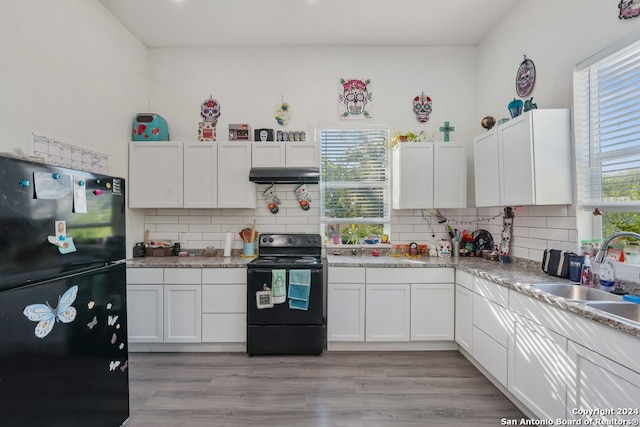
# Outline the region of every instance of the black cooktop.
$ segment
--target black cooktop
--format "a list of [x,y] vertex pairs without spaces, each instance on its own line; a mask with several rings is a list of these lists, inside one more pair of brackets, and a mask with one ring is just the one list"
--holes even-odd
[[275,267],[294,266],[301,266],[299,267],[321,265],[322,261],[319,257],[306,256],[298,257],[292,256],[282,257],[262,256],[255,259],[249,263],[249,266]]

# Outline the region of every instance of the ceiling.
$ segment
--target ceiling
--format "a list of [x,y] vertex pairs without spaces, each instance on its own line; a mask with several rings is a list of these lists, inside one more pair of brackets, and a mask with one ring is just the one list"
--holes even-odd
[[137,37],[149,48],[272,46],[476,46],[509,11],[521,0],[138,0],[98,0],[109,10]]

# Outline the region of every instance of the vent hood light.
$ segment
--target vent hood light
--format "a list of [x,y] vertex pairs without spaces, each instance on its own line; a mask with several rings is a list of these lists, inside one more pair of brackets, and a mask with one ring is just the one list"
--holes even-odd
[[314,184],[319,183],[319,168],[315,167],[254,167],[250,169],[249,181],[263,184],[278,183],[305,183]]

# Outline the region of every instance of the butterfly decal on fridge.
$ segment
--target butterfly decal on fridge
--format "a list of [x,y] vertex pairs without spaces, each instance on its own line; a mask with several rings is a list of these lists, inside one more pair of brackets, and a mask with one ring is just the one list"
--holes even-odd
[[34,332],[36,337],[41,339],[47,336],[53,329],[57,322],[68,323],[72,322],[76,317],[77,311],[72,305],[75,301],[78,291],[78,286],[74,285],[66,291],[59,297],[57,307],[51,307],[47,301],[46,304],[32,304],[25,307],[23,313],[30,321],[38,322]]

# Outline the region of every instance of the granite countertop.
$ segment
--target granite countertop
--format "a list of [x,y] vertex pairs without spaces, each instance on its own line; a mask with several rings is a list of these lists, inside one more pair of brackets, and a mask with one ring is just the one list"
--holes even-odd
[[571,281],[551,276],[544,273],[539,264],[527,261],[505,264],[495,261],[490,261],[479,258],[448,258],[426,257],[421,258],[380,256],[379,257],[363,256],[328,255],[327,260],[328,267],[365,267],[388,268],[420,268],[453,267],[491,281],[497,284],[519,292],[556,307],[560,308],[634,336],[640,337],[640,324],[610,316],[606,313],[587,306],[582,302],[569,300],[546,293],[531,287],[530,284],[549,283],[572,283]]
[[216,256],[212,257],[200,256],[189,256],[185,257],[170,256],[166,257],[155,257],[133,258],[126,260],[127,267],[132,268],[244,268],[252,260],[256,257],[250,257],[234,256],[228,257]]
[[[507,264],[483,259],[462,257],[458,258],[423,257],[399,257],[362,255],[358,256],[329,254],[326,263],[327,267],[364,267],[387,268],[433,268],[442,267],[457,268],[519,292],[551,305],[603,324],[631,335],[640,337],[640,324],[610,316],[603,312],[587,306],[583,303],[569,300],[551,295],[530,287],[531,284],[542,283],[571,283],[570,281],[545,274],[541,269],[539,263],[523,260]],[[244,268],[253,258],[238,256],[226,257],[218,256],[211,257],[199,256],[177,257],[160,257],[133,258],[127,260],[127,267],[132,268]]]

